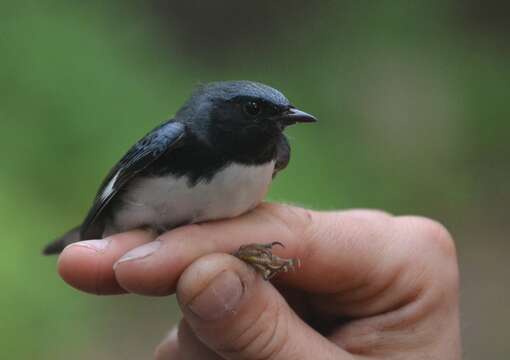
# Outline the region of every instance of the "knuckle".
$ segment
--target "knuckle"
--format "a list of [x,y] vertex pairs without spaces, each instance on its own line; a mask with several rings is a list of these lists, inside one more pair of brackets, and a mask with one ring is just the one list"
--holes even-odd
[[398,218],[405,228],[405,237],[413,239],[409,244],[413,247],[410,261],[416,264],[424,264],[427,271],[436,281],[437,286],[452,291],[456,291],[459,279],[456,250],[455,243],[451,235],[444,225],[434,220],[428,218],[417,216],[407,216]]
[[415,226],[418,233],[425,243],[428,246],[432,247],[440,253],[440,254],[445,255],[450,258],[456,258],[456,250],[454,241],[446,227],[437,221],[422,217],[415,217]]
[[417,216],[406,216],[398,218],[398,220],[405,225],[407,236],[411,235],[415,241],[414,244],[420,250],[434,251],[435,254],[444,256],[448,258],[456,258],[456,250],[455,243],[451,235],[444,225],[434,220],[428,218]]

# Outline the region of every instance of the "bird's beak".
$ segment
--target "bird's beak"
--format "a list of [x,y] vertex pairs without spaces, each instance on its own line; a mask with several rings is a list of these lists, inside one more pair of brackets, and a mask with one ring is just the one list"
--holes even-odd
[[278,117],[278,122],[284,127],[298,123],[312,123],[318,120],[312,115],[298,109],[294,108],[290,108],[284,113]]

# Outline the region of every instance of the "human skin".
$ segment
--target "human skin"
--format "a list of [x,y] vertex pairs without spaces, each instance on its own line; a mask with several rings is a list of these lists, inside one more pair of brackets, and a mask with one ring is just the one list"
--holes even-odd
[[[137,230],[112,236],[106,239],[76,243],[67,247],[59,257],[58,271],[66,282],[81,290],[96,294],[118,294],[127,292],[151,296],[164,296],[176,293],[183,315],[181,322],[159,345],[155,353],[156,359],[268,359],[277,360],[298,359],[431,359],[452,360],[461,358],[458,304],[458,270],[454,243],[448,231],[436,221],[414,216],[393,216],[376,210],[359,210],[319,212],[286,205],[264,203],[254,210],[238,218],[180,227],[157,237],[149,231]],[[283,257],[300,259],[301,266],[294,271],[280,274],[271,282],[265,281],[249,266],[229,254],[248,243],[266,243],[279,240],[286,248],[275,248],[274,252]]]

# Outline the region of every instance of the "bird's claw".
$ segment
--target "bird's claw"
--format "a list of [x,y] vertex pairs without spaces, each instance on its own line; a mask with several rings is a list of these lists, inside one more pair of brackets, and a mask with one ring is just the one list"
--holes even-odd
[[272,254],[271,249],[275,246],[280,246],[284,248],[283,244],[279,242],[272,242],[265,244],[249,244],[241,246],[233,255],[255,268],[256,271],[260,273],[265,280],[269,280],[279,273],[295,270],[300,264],[298,259],[285,259]]

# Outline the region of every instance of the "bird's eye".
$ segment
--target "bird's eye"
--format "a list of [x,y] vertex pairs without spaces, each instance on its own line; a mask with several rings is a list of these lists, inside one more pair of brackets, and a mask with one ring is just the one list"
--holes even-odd
[[259,103],[255,101],[249,101],[243,106],[245,113],[247,113],[249,115],[254,116],[258,115],[261,111],[261,107]]

